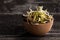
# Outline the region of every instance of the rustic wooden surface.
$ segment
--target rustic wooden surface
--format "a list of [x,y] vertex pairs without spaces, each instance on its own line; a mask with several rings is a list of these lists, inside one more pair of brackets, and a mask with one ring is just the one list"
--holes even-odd
[[[9,3],[9,2],[7,3],[5,2],[5,3],[3,3],[4,0],[3,1],[1,0],[0,2],[2,3],[0,4],[0,40],[60,40],[60,19],[59,18],[60,18],[60,5],[59,6],[60,2],[57,2],[57,4],[54,3],[54,4],[52,2],[53,6],[52,7],[50,7],[52,5],[48,6],[49,4],[45,6],[48,6],[49,11],[52,11],[52,12],[59,12],[59,13],[50,13],[53,14],[54,17],[54,24],[52,28],[51,31],[46,34],[45,36],[36,36],[29,33],[27,32],[26,32],[26,30],[24,29],[24,27],[23,27],[23,18],[22,15],[23,13],[25,13],[25,11],[27,11],[29,7],[32,6],[32,9],[37,8],[35,6],[37,6],[38,3],[34,3],[32,2],[32,4],[29,4],[30,1],[27,2],[27,1],[25,2],[25,0],[22,0],[22,2],[21,1],[20,2],[18,2],[18,0],[16,0],[15,1],[14,0]],[[50,10],[49,7],[52,9]],[[54,1],[55,1],[55,0]],[[1,1],[2,1],[2,2]],[[17,1],[17,2],[16,2]],[[20,2],[21,2],[21,3]],[[24,3],[23,3],[24,2]],[[39,2],[40,3],[40,2]],[[22,4],[23,3],[23,4]],[[45,4],[45,3],[44,3]],[[43,5],[43,4],[42,5]]]

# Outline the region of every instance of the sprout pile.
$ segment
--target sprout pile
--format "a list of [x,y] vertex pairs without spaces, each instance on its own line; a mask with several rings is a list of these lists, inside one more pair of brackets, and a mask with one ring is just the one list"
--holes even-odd
[[38,6],[36,10],[34,12],[32,9],[28,9],[31,11],[27,11],[27,14],[23,16],[26,16],[27,18],[27,22],[31,24],[36,24],[34,23],[42,24],[50,22],[52,20],[53,16],[49,14],[50,13],[46,10],[43,10],[43,6]]

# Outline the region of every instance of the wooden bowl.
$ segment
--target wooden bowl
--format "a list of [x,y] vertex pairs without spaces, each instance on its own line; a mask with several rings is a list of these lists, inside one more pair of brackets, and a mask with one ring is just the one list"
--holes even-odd
[[29,22],[24,22],[24,26],[26,30],[30,33],[34,35],[41,35],[39,36],[44,35],[48,32],[49,32],[52,27],[54,19],[53,19],[49,22],[44,24],[34,25],[27,23]]

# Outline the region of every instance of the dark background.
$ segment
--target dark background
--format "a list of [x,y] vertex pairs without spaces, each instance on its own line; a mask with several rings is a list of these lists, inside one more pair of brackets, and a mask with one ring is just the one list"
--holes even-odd
[[48,11],[53,12],[60,12],[60,1],[58,0],[0,0],[0,12],[4,13],[7,12],[12,12],[17,10],[18,11],[24,11],[24,9],[27,10],[30,6],[34,8],[34,6],[39,5],[40,6],[44,6],[45,10],[47,7]]
[[[6,34],[10,35],[10,34],[14,35],[21,34],[20,32],[24,32],[23,23],[23,19],[22,14],[26,13],[26,12],[30,6],[34,11],[37,5],[38,6],[44,6],[44,9],[48,9],[49,12],[51,12],[49,13],[53,15],[55,20],[53,21],[55,21],[52,29],[57,30],[58,29],[59,31],[60,26],[59,28],[60,24],[59,26],[60,20],[60,1],[58,0],[0,0],[0,34],[4,35],[8,35]],[[22,31],[22,29],[23,29],[23,30]]]

